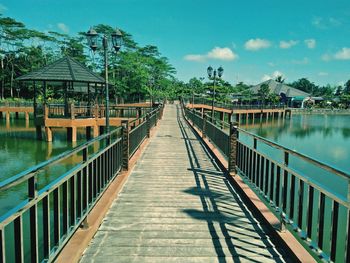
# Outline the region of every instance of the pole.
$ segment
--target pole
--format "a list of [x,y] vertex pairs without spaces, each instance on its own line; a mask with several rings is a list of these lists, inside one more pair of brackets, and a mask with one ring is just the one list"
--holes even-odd
[[104,60],[105,64],[105,96],[106,108],[105,112],[106,124],[106,131],[107,135],[110,131],[109,122],[109,95],[108,76],[108,59],[107,55],[108,43],[107,38],[105,35],[103,38]]
[[214,70],[214,74],[213,89],[213,93],[212,108],[212,113],[211,120],[213,124],[214,122],[214,111],[215,95],[215,88],[216,84],[215,86],[216,82],[215,84],[216,78],[216,70]]

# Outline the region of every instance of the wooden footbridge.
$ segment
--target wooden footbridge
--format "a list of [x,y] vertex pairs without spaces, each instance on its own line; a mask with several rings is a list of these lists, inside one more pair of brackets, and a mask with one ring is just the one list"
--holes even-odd
[[[122,122],[122,126],[111,133],[102,135],[66,153],[0,183],[0,191],[7,191],[27,181],[26,199],[0,218],[0,262],[39,262],[46,261],[69,262],[292,262],[313,262],[318,261],[349,262],[349,227],[340,229],[340,212],[346,214],[345,225],[349,222],[349,195],[344,198],[330,193],[305,176],[289,168],[289,156],[293,155],[316,164],[349,183],[349,177],[340,171],[297,153],[239,129],[235,124],[231,122],[229,134],[192,109],[186,109],[183,104],[168,105],[160,107],[138,118],[135,126],[131,128],[127,121]],[[75,165],[44,186],[38,187],[40,173],[61,160],[74,157],[76,161]],[[260,152],[259,147],[264,142],[283,151],[285,160],[281,163]],[[252,144],[240,139],[240,135],[251,136]],[[331,214],[331,227],[325,225],[324,218]],[[331,203],[331,210],[325,209],[325,202]]]

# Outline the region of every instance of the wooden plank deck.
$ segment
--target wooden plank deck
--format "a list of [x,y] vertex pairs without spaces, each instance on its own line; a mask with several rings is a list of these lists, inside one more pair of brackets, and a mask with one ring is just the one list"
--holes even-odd
[[122,191],[118,196],[89,246],[84,252],[81,262],[204,262],[285,262],[283,250],[275,246],[270,240],[268,230],[256,220],[240,199],[212,158],[182,118],[177,105],[166,105],[163,118],[159,123],[160,127],[136,165]]

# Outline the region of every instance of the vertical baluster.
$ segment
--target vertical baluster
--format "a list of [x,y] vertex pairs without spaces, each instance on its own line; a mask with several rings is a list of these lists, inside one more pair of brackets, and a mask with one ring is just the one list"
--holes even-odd
[[93,199],[93,186],[94,168],[95,158],[90,164],[89,162],[88,179],[88,203],[89,205],[92,201]]
[[265,175],[265,180],[264,193],[266,197],[268,193],[269,174],[270,170],[270,162],[267,158],[266,160]]
[[69,219],[68,214],[69,205],[68,204],[68,183],[66,180],[62,185],[62,197],[63,201],[62,208],[62,234],[67,234],[68,232]]
[[73,226],[75,225],[76,219],[76,200],[75,183],[75,175],[73,175],[70,179],[70,225]]
[[276,170],[276,192],[275,201],[276,207],[279,207],[280,205],[280,192],[281,184],[280,180],[281,176],[281,168],[278,164]]
[[29,209],[30,231],[30,246],[31,262],[39,262],[38,245],[38,217],[37,213],[38,209],[37,204],[35,204]]
[[336,257],[337,245],[337,240],[338,222],[339,205],[340,204],[335,201],[333,201],[332,223],[331,240],[330,253],[330,257],[331,261],[335,262]]
[[265,159],[262,155],[261,157],[261,161],[260,174],[260,185],[259,187],[262,192],[263,192],[263,188],[265,179],[264,171],[265,173]]
[[77,209],[77,218],[80,218],[82,213],[82,173],[85,168],[82,169],[82,170],[77,173],[77,195],[76,197],[77,201],[76,205]]
[[256,152],[252,150],[252,162],[253,160],[252,169],[252,173],[253,181],[255,185],[257,184],[256,167]]
[[313,212],[313,208],[314,192],[314,188],[311,186],[309,186],[308,204],[307,222],[307,235],[311,240],[312,232],[312,226]]
[[54,230],[54,240],[53,238],[54,245],[58,246],[59,245],[60,235],[60,197],[59,188],[56,188],[53,192],[53,206],[54,204],[53,210],[53,214],[54,220],[53,224]]
[[347,221],[347,232],[346,245],[346,249],[345,254],[346,252],[345,259],[346,259],[345,262],[350,262],[350,211],[348,208]]
[[43,217],[43,240],[44,258],[47,259],[48,259],[50,254],[50,246],[51,248],[50,241],[50,209],[49,194],[42,199]]
[[239,142],[237,142],[237,161],[238,167],[241,171],[241,143]]
[[304,228],[302,226],[303,205],[304,187],[304,183],[303,181],[299,179],[299,183],[298,200],[298,221],[297,223],[300,229]]
[[257,153],[256,154],[256,160],[257,158],[256,163],[256,184],[257,188],[259,188],[261,179],[260,172],[260,160],[261,156]]
[[22,221],[22,217],[20,214],[14,221],[14,229],[15,251],[15,261],[16,263],[20,262],[24,262],[23,247],[24,246],[23,241],[23,236]]
[[274,192],[275,184],[274,180],[275,168],[275,163],[271,162],[271,166],[270,183],[270,187],[269,196],[271,201],[275,200],[274,199]]
[[[283,177],[282,198],[282,210],[286,212],[287,210],[287,201],[288,183],[288,172],[285,168],[284,170]],[[284,164],[287,168],[289,164],[289,154],[288,152],[284,152]]]
[[248,149],[249,153],[248,166],[248,174],[251,182],[253,182],[253,178],[254,180],[252,171],[253,165],[253,153],[251,149],[249,147]]
[[294,222],[294,208],[295,192],[295,177],[292,173],[291,176],[291,183],[290,200],[290,217]]
[[100,172],[99,162],[99,158],[97,157],[94,161],[93,170],[94,168],[93,177],[93,200],[95,200],[97,193],[98,182],[98,178],[100,173],[99,170]]
[[5,242],[4,229],[0,229],[0,263],[4,263],[6,262],[5,247]]
[[318,233],[318,245],[320,249],[323,249],[323,243],[324,229],[324,225],[325,207],[325,195],[321,192],[320,191],[319,212],[319,216]]

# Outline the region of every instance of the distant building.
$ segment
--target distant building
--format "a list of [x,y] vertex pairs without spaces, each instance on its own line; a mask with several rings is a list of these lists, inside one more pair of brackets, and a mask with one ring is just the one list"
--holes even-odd
[[280,96],[281,97],[281,101],[285,103],[290,107],[301,107],[301,105],[304,99],[310,96],[310,94],[282,83],[280,83],[272,79],[271,79],[252,87],[249,89],[253,94],[257,94],[262,84],[266,84],[270,87],[270,92]]

